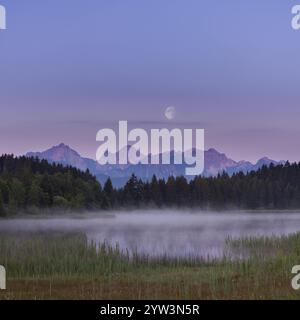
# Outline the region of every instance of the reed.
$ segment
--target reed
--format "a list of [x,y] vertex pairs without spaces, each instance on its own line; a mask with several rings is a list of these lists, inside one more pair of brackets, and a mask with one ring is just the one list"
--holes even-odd
[[294,234],[289,236],[234,239],[226,239],[226,254],[223,259],[203,259],[195,257],[180,258],[140,256],[122,250],[117,246],[111,246],[106,243],[89,242],[83,234],[71,233],[37,234],[0,234],[0,263],[6,267],[8,280],[7,286],[8,290],[0,293],[0,298],[11,299],[142,299],[298,299],[300,294],[292,289],[291,284],[292,275],[291,270],[293,266],[300,263],[300,234]]

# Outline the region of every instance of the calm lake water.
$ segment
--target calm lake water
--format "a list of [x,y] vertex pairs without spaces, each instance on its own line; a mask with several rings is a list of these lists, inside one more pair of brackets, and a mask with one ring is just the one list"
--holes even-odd
[[148,255],[157,256],[166,254],[172,257],[197,256],[208,257],[219,257],[223,255],[225,241],[227,237],[237,238],[249,236],[261,236],[284,235],[300,231],[300,213],[255,213],[227,212],[223,213],[205,212],[151,211],[135,211],[131,213],[121,212],[104,215],[103,213],[95,214],[85,214],[84,218],[77,215],[64,217],[12,219],[8,220],[0,220],[0,232],[8,231],[37,232],[56,231],[75,232],[84,232],[90,240],[101,242],[105,241],[113,245],[117,244],[123,249]]

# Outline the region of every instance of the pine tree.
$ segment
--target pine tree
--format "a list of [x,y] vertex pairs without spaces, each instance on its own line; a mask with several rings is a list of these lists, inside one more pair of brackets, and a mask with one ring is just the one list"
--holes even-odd
[[0,188],[0,216],[5,216],[5,212],[3,198],[2,193]]
[[34,180],[30,187],[30,189],[28,195],[28,205],[30,206],[39,207],[41,202],[42,195],[42,191],[37,182],[35,181]]
[[[107,208],[111,208],[114,207],[115,201],[115,199],[114,194],[115,194],[111,179],[109,178],[108,178],[104,186],[103,191],[105,199],[105,206],[107,206]],[[103,204],[102,205],[103,207]]]
[[151,194],[151,198],[155,206],[160,207],[163,205],[162,198],[162,197],[159,184],[157,179],[155,175],[152,178],[152,180],[150,186]]

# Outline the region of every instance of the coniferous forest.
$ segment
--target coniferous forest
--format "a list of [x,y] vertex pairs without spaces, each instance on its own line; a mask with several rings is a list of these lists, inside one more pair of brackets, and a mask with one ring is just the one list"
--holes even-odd
[[192,208],[208,210],[245,209],[300,209],[300,164],[291,164],[287,162],[285,165],[262,167],[259,171],[246,174],[240,173],[230,176],[224,173],[214,177],[205,178],[199,176],[188,182],[185,177],[170,177],[167,181],[153,177],[150,182],[144,182],[133,175],[123,189],[115,189],[109,178],[103,187],[89,171],[84,172],[72,167],[67,167],[57,164],[50,164],[45,160],[38,160],[37,158],[17,157],[10,155],[3,155],[0,159],[0,215],[5,216],[15,214],[19,212],[42,212],[42,209],[77,210],[88,210],[130,208]]

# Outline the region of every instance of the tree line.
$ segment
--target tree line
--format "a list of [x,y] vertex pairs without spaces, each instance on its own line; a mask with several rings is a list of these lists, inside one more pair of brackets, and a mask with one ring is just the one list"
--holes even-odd
[[300,209],[300,164],[290,164],[288,161],[287,164],[275,166],[272,163],[269,167],[264,165],[260,170],[250,172],[246,174],[240,172],[230,176],[226,173],[220,174],[215,177],[204,177],[198,176],[189,181],[184,177],[169,177],[166,181],[163,179],[157,179],[154,175],[151,182],[144,182],[133,175],[122,190],[114,190],[109,179],[104,187],[104,193],[106,198],[104,202],[106,207],[126,207],[141,208],[147,206],[151,207],[198,208],[205,210],[248,209]]
[[44,208],[54,208],[64,210],[96,210],[101,209],[105,210],[125,208],[161,208],[165,207],[176,208],[197,208],[206,210],[239,209],[300,209],[300,163],[264,166],[258,171],[245,174],[241,172],[230,176],[224,173],[214,177],[204,177],[198,176],[189,181],[184,177],[170,177],[166,180],[154,176],[150,182],[143,181],[133,174],[124,187],[120,189],[114,189],[111,179],[107,180],[103,187],[89,171],[84,172],[72,167],[66,167],[59,164],[51,164],[46,161],[35,158],[17,157],[10,155],[2,155],[0,159],[0,215],[10,215],[22,211],[27,212],[38,211]]
[[45,160],[40,160],[36,158],[19,157],[17,158],[12,155],[4,155],[0,157],[0,215],[7,215],[14,214],[20,211],[24,211],[44,208],[77,209],[92,209],[99,208],[102,202],[101,187],[95,177],[91,175],[88,171],[84,172],[72,167],[65,167],[59,164],[50,164]]

